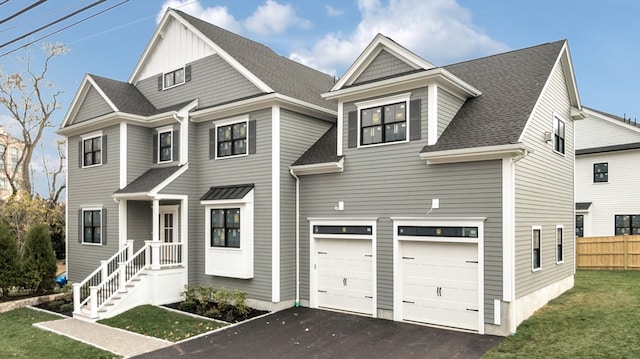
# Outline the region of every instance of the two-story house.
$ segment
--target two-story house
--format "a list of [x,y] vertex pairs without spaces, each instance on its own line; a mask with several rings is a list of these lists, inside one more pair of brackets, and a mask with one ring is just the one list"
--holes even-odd
[[636,235],[640,234],[640,124],[632,120],[584,107],[586,118],[576,123],[576,139],[575,143],[576,165],[576,236],[586,237],[599,236],[609,236],[631,234]]
[[75,314],[93,319],[110,316],[139,303],[160,304],[178,300],[183,285],[210,285],[247,291],[251,306],[272,311],[296,305],[345,311],[387,319],[457,328],[482,333],[507,335],[538,308],[573,285],[574,265],[574,145],[574,118],[580,117],[580,105],[567,42],[560,41],[443,67],[433,65],[381,34],[376,37],[339,80],[294,62],[257,43],[176,10],[167,11],[127,83],[87,74],[58,133],[68,138],[70,164],[68,175],[68,273],[74,282]]

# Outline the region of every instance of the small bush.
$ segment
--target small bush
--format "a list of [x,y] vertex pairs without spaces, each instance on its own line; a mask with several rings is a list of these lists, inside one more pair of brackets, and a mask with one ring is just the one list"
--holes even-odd
[[180,302],[178,306],[179,309],[185,311],[190,311],[188,312],[195,311],[197,308],[197,302],[193,300],[185,300],[187,301]]
[[74,309],[74,304],[72,303],[66,303],[60,306],[60,312],[63,313],[72,313]]
[[178,309],[213,318],[223,319],[229,322],[234,322],[245,319],[252,310],[246,304],[247,293],[236,289],[231,291],[224,288],[216,289],[209,287],[202,286],[198,287],[186,286],[182,294],[185,300],[177,305]]
[[51,245],[51,239],[49,231],[45,225],[39,224],[32,226],[27,235],[24,252],[23,273],[24,287],[35,290],[36,293],[44,293],[52,290],[55,284],[54,281],[57,268],[56,259],[54,252]]

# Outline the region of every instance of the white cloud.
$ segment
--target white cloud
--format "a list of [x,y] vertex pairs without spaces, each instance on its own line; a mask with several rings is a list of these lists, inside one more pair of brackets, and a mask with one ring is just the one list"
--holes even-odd
[[289,27],[295,27],[304,29],[308,29],[313,25],[310,21],[302,18],[297,15],[293,7],[289,4],[283,5],[274,0],[267,0],[264,5],[260,5],[252,15],[244,21],[245,28],[253,32],[265,36],[284,33]]
[[381,33],[436,65],[443,65],[462,60],[504,51],[508,49],[506,45],[491,38],[480,29],[473,25],[471,13],[457,4],[456,0],[389,0],[384,3],[378,0],[360,0],[358,4],[362,19],[351,34],[333,33],[327,34],[310,48],[297,50],[291,54],[290,58],[315,68],[334,74],[341,74],[356,58],[377,34]]
[[329,5],[325,5],[325,9],[327,13],[328,16],[333,17],[338,17],[344,15],[344,10],[335,8],[333,6]]
[[242,26],[228,10],[226,6],[217,6],[204,8],[198,0],[166,0],[162,5],[160,10],[156,18],[156,23],[159,23],[168,8],[178,9],[188,14],[228,30],[237,33],[242,33]]

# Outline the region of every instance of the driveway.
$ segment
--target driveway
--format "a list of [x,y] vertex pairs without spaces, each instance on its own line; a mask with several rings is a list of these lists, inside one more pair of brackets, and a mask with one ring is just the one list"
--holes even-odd
[[217,332],[136,357],[137,358],[254,358],[390,358],[477,358],[502,341],[502,337],[465,333],[385,320],[301,307],[288,309]]

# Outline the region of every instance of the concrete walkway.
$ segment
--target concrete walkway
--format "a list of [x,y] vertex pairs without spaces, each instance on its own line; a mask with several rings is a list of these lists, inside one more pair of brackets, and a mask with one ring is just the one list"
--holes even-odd
[[142,354],[170,346],[174,344],[172,342],[143,335],[96,323],[91,323],[71,318],[57,320],[33,324],[36,327],[69,337],[75,340],[80,341],[127,358]]

